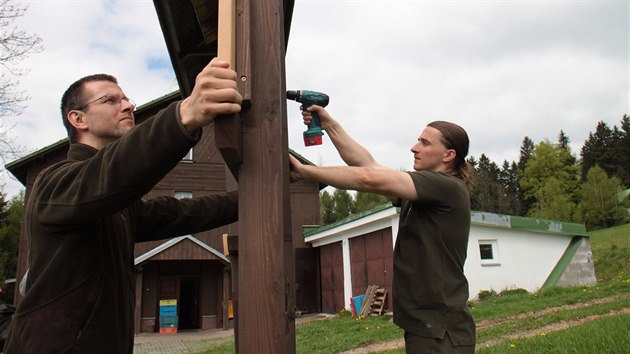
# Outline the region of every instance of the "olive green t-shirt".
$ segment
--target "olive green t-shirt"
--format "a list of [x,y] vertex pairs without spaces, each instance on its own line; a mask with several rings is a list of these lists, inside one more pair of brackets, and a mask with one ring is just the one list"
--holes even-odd
[[459,179],[450,175],[428,171],[409,172],[417,192],[418,200],[414,202],[403,201],[400,217],[398,234],[394,251],[393,305],[395,323],[406,331],[417,335],[443,339],[447,331],[454,345],[475,345],[475,323],[466,304],[469,295],[468,283],[463,271],[470,228],[470,197],[465,184]]

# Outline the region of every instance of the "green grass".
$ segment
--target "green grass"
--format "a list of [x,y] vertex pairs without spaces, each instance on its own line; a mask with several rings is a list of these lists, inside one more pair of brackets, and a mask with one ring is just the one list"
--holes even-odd
[[626,224],[610,228],[593,231],[589,233],[591,237],[591,244],[596,273],[598,280],[607,280],[612,279],[630,269],[630,224]]
[[484,320],[500,318],[523,313],[542,310],[547,308],[582,303],[602,298],[610,297],[620,293],[630,293],[630,281],[622,275],[618,275],[615,278],[604,282],[600,282],[595,286],[570,287],[566,288],[553,288],[547,289],[531,294],[524,294],[494,297],[472,307],[472,311],[476,321],[479,322]]
[[563,309],[559,308],[555,311],[531,314],[531,316],[505,320],[501,321],[501,318],[496,319],[498,323],[491,327],[479,329],[477,335],[477,339],[479,343],[503,336],[506,336],[519,331],[535,330],[561,323],[573,321],[574,322],[581,320],[590,316],[605,315],[630,308],[630,288],[624,296],[617,297],[612,301],[601,303],[594,303],[584,306],[568,309]]
[[567,330],[550,333],[542,333],[533,337],[503,341],[488,348],[482,346],[477,348],[477,353],[489,354],[500,353],[555,353],[559,354],[568,353],[628,353],[630,346],[630,315],[619,315],[590,321]]
[[[301,353],[318,354],[333,353],[360,347],[374,343],[402,338],[403,334],[402,330],[392,323],[391,316],[368,317],[359,319],[351,317],[347,311],[332,318],[317,320],[296,326],[296,352]],[[213,344],[203,353],[234,353],[234,342],[232,341]]]
[[298,352],[303,353],[332,353],[359,347],[378,342],[392,340],[402,338],[403,331],[393,324],[390,316],[368,317],[360,319],[352,318],[347,312],[335,318],[311,322],[297,327],[296,330],[296,347]]
[[[630,224],[591,232],[591,242],[598,283],[592,286],[546,289],[533,294],[513,294],[491,297],[480,303],[473,305],[471,310],[479,327],[477,333],[478,353],[627,353],[630,346],[630,314],[616,314],[630,306]],[[335,317],[296,325],[296,353],[335,353],[368,345],[402,338],[403,332],[391,322],[391,316],[371,317],[358,320],[345,313]],[[232,338],[211,343],[205,353],[234,353],[234,343]],[[572,326],[566,329],[542,333],[543,329],[569,322]],[[529,331],[537,335],[512,340],[506,339],[511,334]],[[382,352],[392,354],[404,354],[404,348]],[[494,343],[489,347],[485,347],[484,343]]]
[[630,223],[605,229],[590,231],[589,234],[591,237],[592,249],[595,254],[599,253],[603,250],[608,249],[611,247],[626,248],[630,248]]

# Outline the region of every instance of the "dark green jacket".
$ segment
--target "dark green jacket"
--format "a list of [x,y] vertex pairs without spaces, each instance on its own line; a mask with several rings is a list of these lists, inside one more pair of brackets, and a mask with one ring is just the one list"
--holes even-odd
[[414,202],[404,201],[401,209],[399,227],[394,253],[393,306],[394,322],[406,331],[421,336],[444,339],[447,332],[455,346],[475,344],[475,324],[466,304],[469,296],[468,283],[463,271],[466,256],[471,221],[469,194],[464,183],[454,176],[428,171],[409,172],[416,188],[418,200]]
[[133,353],[135,287],[134,242],[168,238],[206,230],[237,221],[237,192],[221,193],[205,197],[178,200],[169,196],[145,200],[140,199],[177,164],[197,141],[185,131],[178,118],[178,104],[174,103],[114,142],[99,150],[80,144],[71,144],[67,159],[43,170],[35,182],[26,205],[24,227],[30,239],[29,270],[26,293],[13,318],[4,353]]

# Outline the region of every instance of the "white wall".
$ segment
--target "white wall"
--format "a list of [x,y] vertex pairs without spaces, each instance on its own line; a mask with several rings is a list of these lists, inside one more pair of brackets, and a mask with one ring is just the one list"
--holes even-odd
[[[571,240],[571,236],[538,233],[504,228],[487,227],[472,224],[469,240],[467,260],[463,269],[469,281],[470,299],[476,298],[479,292],[483,290],[493,290],[497,292],[507,289],[522,288],[532,292],[537,291],[544,283],[567,248]],[[482,265],[479,249],[479,240],[497,240],[498,261],[496,265]]]

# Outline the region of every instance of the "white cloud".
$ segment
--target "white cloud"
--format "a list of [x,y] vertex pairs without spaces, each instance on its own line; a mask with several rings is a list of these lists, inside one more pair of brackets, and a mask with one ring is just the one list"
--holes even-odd
[[[628,4],[622,2],[454,1],[444,2],[422,1],[346,1],[338,4],[311,2],[296,2],[287,67],[288,82],[291,87],[331,91],[329,111],[343,122],[350,133],[367,145],[383,139],[395,142],[388,152],[372,148],[377,159],[392,160],[389,167],[408,166],[410,158],[409,147],[427,122],[438,119],[454,121],[467,129],[471,139],[471,154],[479,157],[483,152],[499,165],[504,159],[516,161],[522,139],[527,135],[537,143],[544,139],[556,140],[561,128],[575,144],[574,153],[579,154],[579,147],[600,119],[614,126],[628,110]],[[308,158],[312,150],[335,161],[335,150],[329,146],[302,149]],[[327,35],[316,37],[320,27],[325,27]],[[296,41],[309,42],[308,46],[295,47]]]
[[[366,145],[380,162],[392,168],[411,168],[410,148],[425,125],[432,120],[452,120],[467,129],[471,140],[471,154],[478,157],[483,153],[498,164],[517,159],[521,142],[526,135],[536,143],[544,139],[556,140],[561,128],[572,141],[575,154],[599,120],[617,126],[623,114],[629,113],[628,98],[628,1],[384,1],[352,1],[296,0],[286,61],[287,88],[323,91],[331,96],[329,110],[357,140]],[[169,59],[152,1],[27,1],[31,8],[19,24],[23,30],[38,33],[44,40],[45,52],[31,56],[23,65],[32,71],[20,81],[32,97],[28,109],[16,121],[15,135],[29,149],[39,149],[66,137],[58,113],[60,96],[69,84],[82,76],[98,72],[107,72],[117,76],[128,96],[142,104],[174,90],[175,77],[171,69],[162,67]],[[329,165],[342,163],[326,135],[323,146],[304,148],[302,137],[303,126],[297,103],[288,102],[289,146],[313,161]]]

